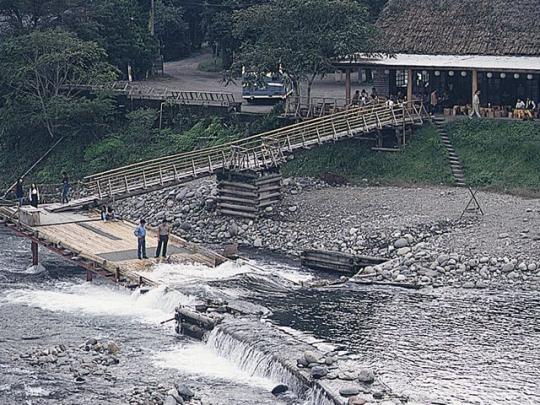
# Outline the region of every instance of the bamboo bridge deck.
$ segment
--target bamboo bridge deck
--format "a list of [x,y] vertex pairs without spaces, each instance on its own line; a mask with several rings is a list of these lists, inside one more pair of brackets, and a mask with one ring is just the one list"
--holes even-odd
[[[21,236],[31,239],[33,244],[39,244],[71,261],[78,266],[85,268],[89,273],[102,275],[114,281],[128,285],[156,285],[147,277],[157,263],[164,259],[153,259],[157,243],[157,235],[154,230],[148,229],[146,244],[147,253],[150,259],[142,260],[137,259],[137,240],[133,233],[136,224],[120,220],[102,222],[98,213],[93,211],[57,212],[49,211],[50,206],[44,205],[39,207],[39,225],[27,225],[18,219],[18,209],[14,207],[0,207],[0,218],[3,218],[5,224]],[[198,263],[213,267],[225,261],[224,257],[201,247],[190,243],[171,234],[168,249],[167,263]],[[36,265],[37,258],[33,257]]]
[[221,169],[250,170],[258,170],[278,166],[286,161],[286,155],[300,149],[306,149],[326,143],[354,137],[364,137],[386,128],[403,128],[414,125],[422,125],[426,114],[422,103],[409,102],[399,106],[390,107],[380,104],[367,107],[359,107],[291,125],[224,144],[190,152],[173,155],[138,163],[92,175],[85,178],[83,182],[87,197],[102,201],[125,198],[133,195],[142,194],[188,181],[195,178],[211,175]]

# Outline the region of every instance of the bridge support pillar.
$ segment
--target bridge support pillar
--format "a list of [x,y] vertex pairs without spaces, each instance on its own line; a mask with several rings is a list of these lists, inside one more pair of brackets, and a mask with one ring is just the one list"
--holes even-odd
[[92,282],[93,280],[93,273],[89,270],[87,268],[86,273],[86,281],[88,282]]
[[279,203],[282,198],[282,176],[278,168],[272,168],[263,171],[241,170],[223,170],[217,173],[218,185],[218,198],[217,210],[219,214],[255,219],[265,212],[270,210],[269,208]]
[[33,241],[31,243],[32,260],[32,264],[33,266],[37,266],[39,263],[39,246],[37,242]]

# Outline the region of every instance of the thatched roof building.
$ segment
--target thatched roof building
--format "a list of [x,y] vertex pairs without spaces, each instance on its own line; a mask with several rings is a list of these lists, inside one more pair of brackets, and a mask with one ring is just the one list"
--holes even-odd
[[390,0],[378,20],[377,25],[381,32],[381,51],[393,53],[472,55],[491,55],[540,56],[540,2],[532,0]]
[[346,97],[350,99],[351,85],[351,72],[359,69],[372,74],[373,85],[379,93],[387,96],[406,95],[407,99],[416,98],[429,99],[429,94],[435,90],[440,94],[445,94],[448,106],[470,104],[475,92],[481,90],[481,103],[488,107],[495,105],[509,109],[518,99],[531,98],[540,102],[540,0],[390,0],[376,23],[378,30],[378,55],[355,54],[336,61],[335,66],[346,72]]

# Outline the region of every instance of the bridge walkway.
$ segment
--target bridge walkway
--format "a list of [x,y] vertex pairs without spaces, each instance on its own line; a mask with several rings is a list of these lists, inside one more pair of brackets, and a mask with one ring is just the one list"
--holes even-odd
[[125,198],[133,195],[142,194],[191,180],[199,177],[211,175],[220,169],[259,170],[278,166],[286,161],[286,155],[300,149],[309,148],[329,142],[335,142],[343,139],[362,136],[387,128],[403,128],[413,125],[423,125],[426,113],[422,103],[409,102],[399,106],[389,107],[381,104],[368,107],[360,107],[299,123],[220,145],[185,153],[168,156],[133,164],[86,177],[83,181],[86,197],[102,201]]

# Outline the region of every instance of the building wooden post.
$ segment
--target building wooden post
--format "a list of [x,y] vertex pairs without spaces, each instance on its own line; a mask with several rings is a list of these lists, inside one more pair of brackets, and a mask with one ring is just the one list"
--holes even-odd
[[349,68],[345,70],[345,93],[346,103],[349,104],[351,103],[351,68],[350,70]]
[[33,241],[31,243],[32,260],[32,264],[33,266],[37,266],[39,263],[39,246],[37,242]]
[[93,273],[89,270],[87,268],[86,273],[86,281],[88,282],[92,282],[93,278]]
[[472,102],[475,94],[478,89],[478,74],[477,69],[473,69],[472,72],[472,91],[471,104]]
[[411,102],[410,101],[412,100],[413,92],[413,72],[412,68],[408,68],[410,69],[407,69],[407,101]]

